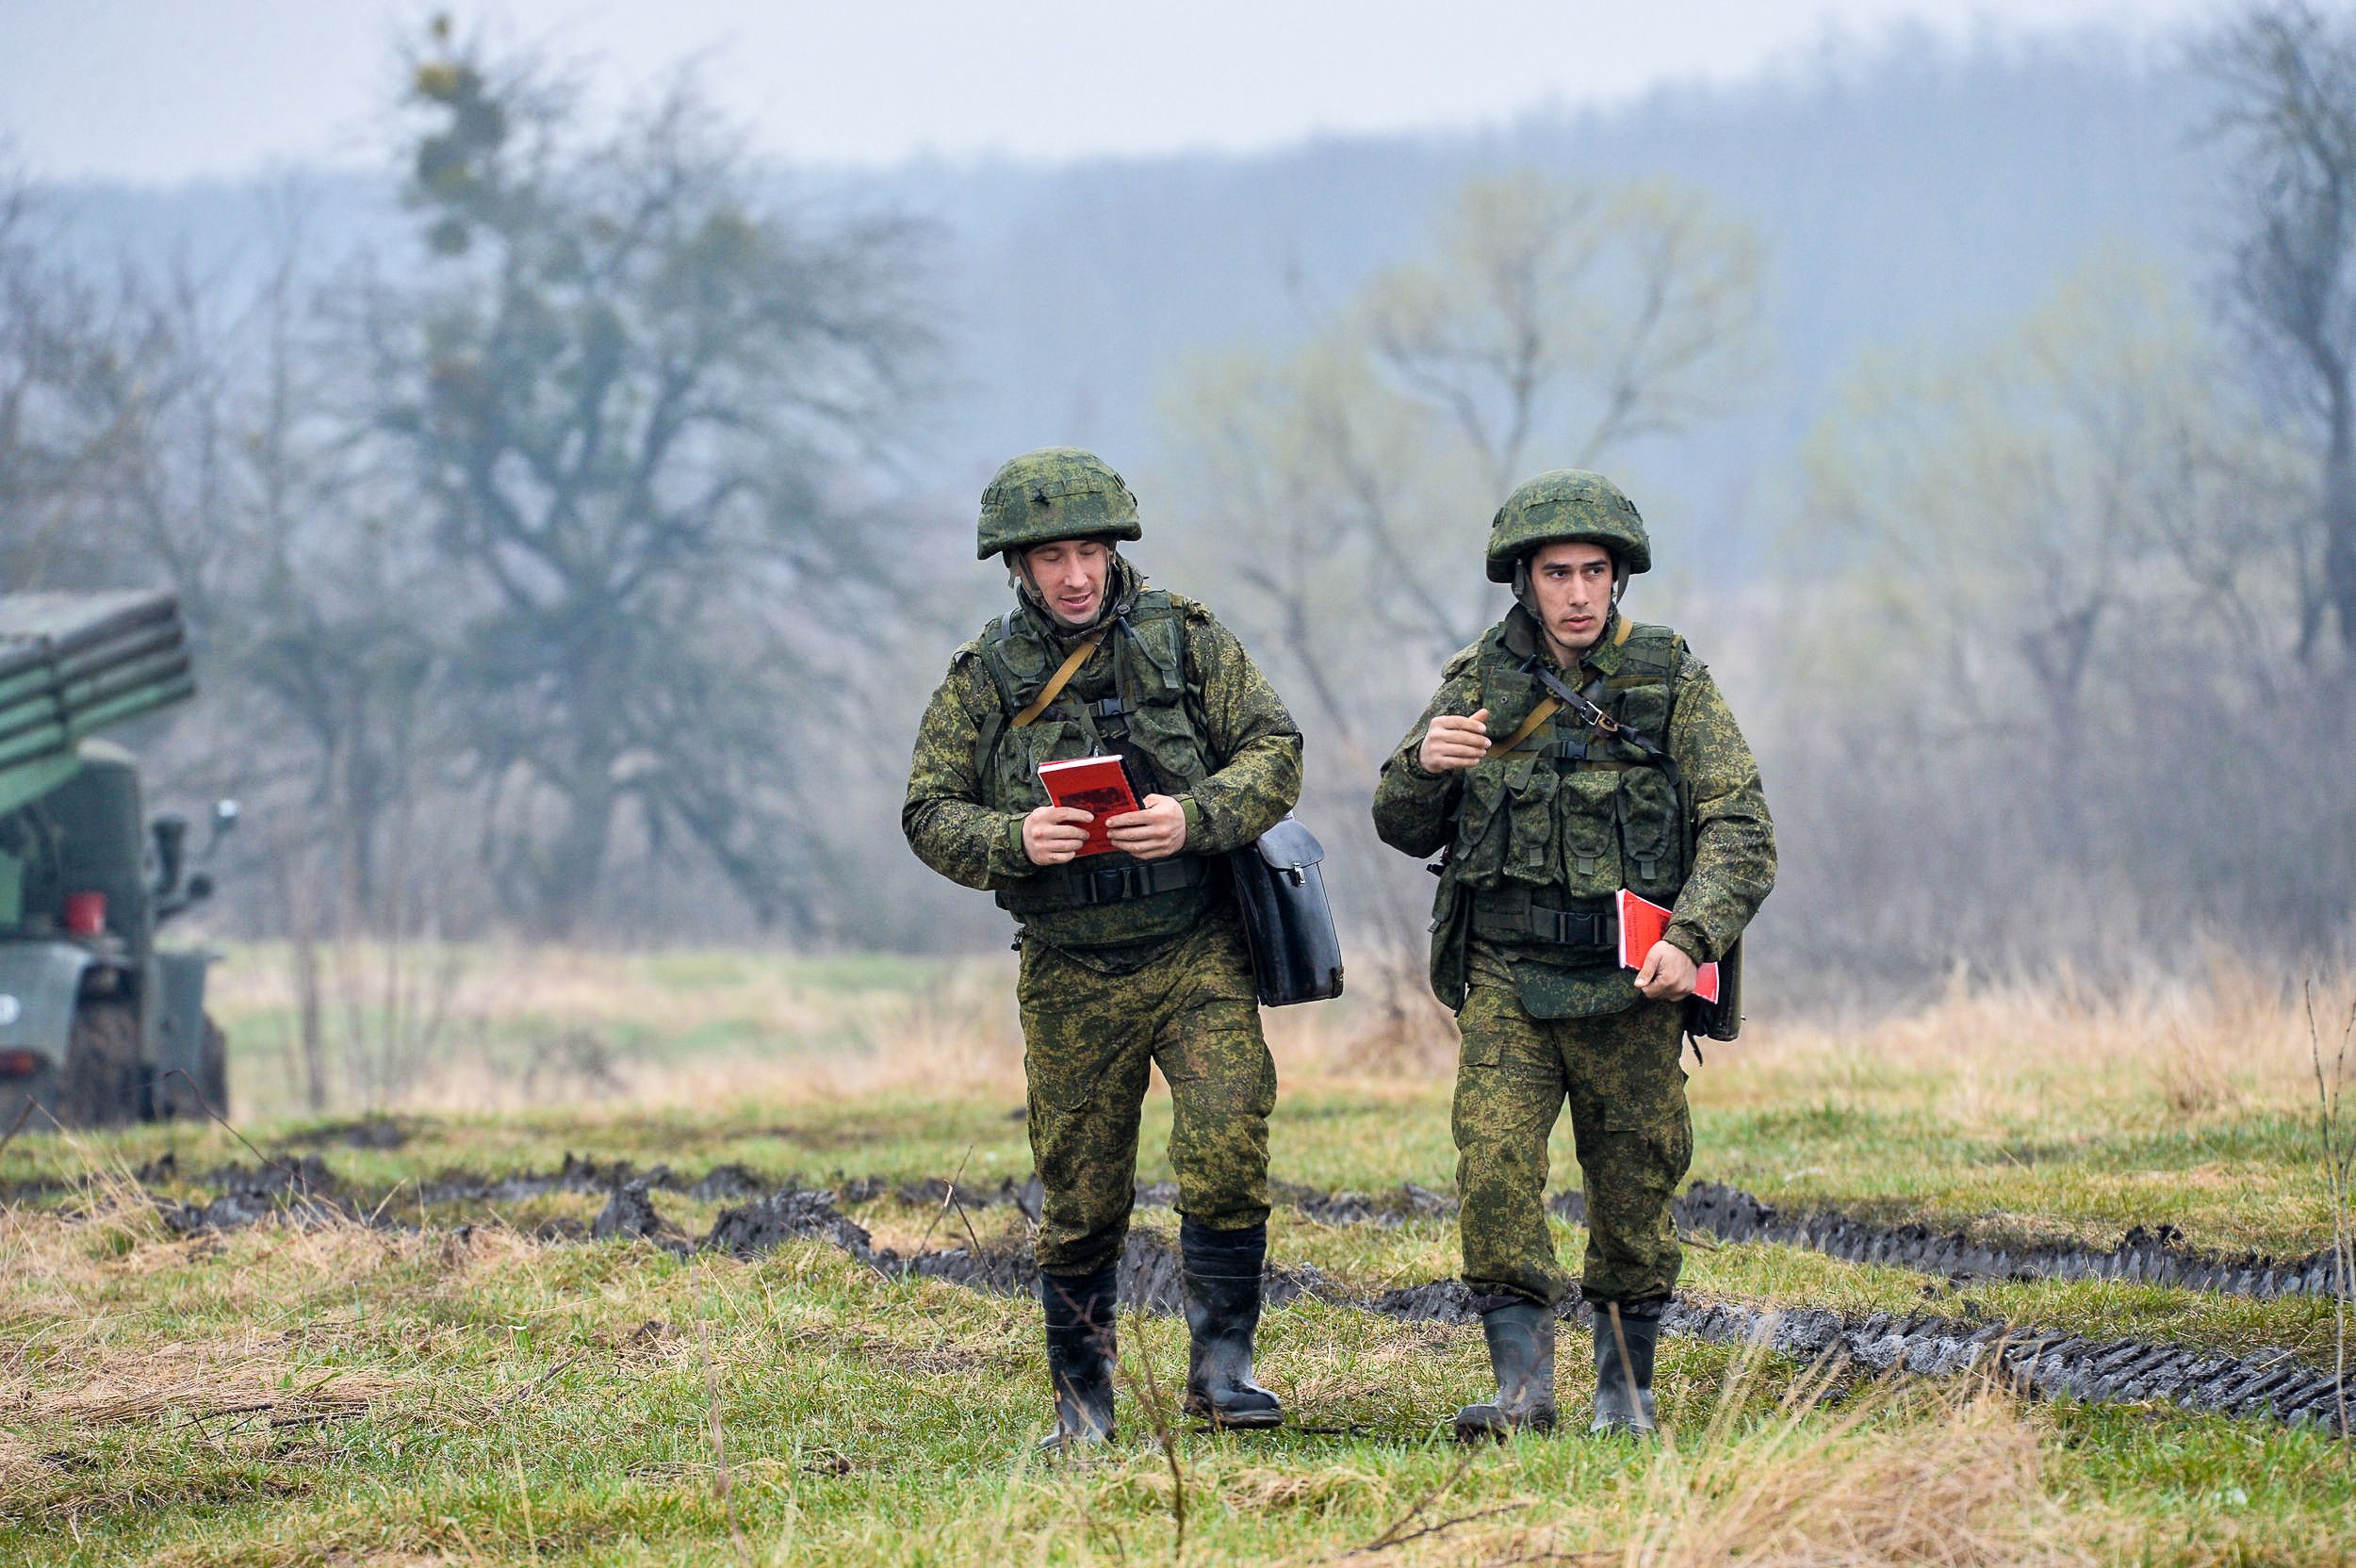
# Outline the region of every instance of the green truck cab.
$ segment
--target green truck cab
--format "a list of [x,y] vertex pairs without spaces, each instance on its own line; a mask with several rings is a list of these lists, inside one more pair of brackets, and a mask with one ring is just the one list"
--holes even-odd
[[[147,819],[139,767],[130,752],[95,733],[194,696],[189,659],[176,598],[163,592],[0,594],[0,1134],[21,1127],[97,1126],[227,1111],[225,1042],[204,1010],[208,953],[159,947],[158,926],[211,894],[210,877],[189,872],[185,818]],[[223,801],[214,811],[213,840],[236,821],[235,804]]]

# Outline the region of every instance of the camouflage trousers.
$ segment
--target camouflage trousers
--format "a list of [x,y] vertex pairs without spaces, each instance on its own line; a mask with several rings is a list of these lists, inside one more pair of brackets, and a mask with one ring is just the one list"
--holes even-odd
[[1682,1259],[1671,1216],[1671,1199],[1691,1164],[1692,1135],[1682,1065],[1682,1004],[1644,1002],[1618,1013],[1551,1021],[1532,1019],[1509,987],[1475,984],[1459,1017],[1462,1047],[1453,1109],[1465,1284],[1477,1296],[1517,1296],[1551,1305],[1567,1296],[1572,1282],[1558,1263],[1544,1204],[1550,1135],[1567,1101],[1584,1187],[1589,1233],[1581,1285],[1589,1300],[1632,1303],[1666,1298],[1677,1280]]
[[1158,1065],[1172,1095],[1173,1123],[1168,1151],[1185,1218],[1218,1231],[1263,1224],[1268,1216],[1268,1120],[1275,1100],[1275,1069],[1260,1027],[1255,984],[1239,925],[1230,914],[1206,919],[1133,973],[1107,975],[1034,939],[1023,943],[1018,995],[1026,1047],[1027,1126],[1045,1200],[1036,1255],[1043,1274],[1083,1278],[1120,1261],[1133,1203],[1141,1108],[1153,1065]]

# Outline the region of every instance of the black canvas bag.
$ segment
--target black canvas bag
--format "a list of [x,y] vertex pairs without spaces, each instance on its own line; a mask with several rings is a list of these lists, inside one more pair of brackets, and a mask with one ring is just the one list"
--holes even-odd
[[1739,937],[1719,961],[1721,993],[1717,1002],[1708,1002],[1697,994],[1688,998],[1684,1004],[1684,1032],[1697,1039],[1706,1038],[1718,1041],[1737,1040],[1743,1019],[1742,1004],[1742,943]]
[[1338,938],[1319,869],[1323,848],[1305,826],[1288,814],[1255,842],[1229,854],[1228,860],[1262,1005],[1280,1006],[1336,998],[1343,990],[1343,965]]

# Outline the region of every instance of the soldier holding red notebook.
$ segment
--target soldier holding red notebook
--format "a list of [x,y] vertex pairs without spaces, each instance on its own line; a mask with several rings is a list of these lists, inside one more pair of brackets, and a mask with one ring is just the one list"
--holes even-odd
[[[1589,1239],[1580,1288],[1596,1314],[1595,1431],[1650,1431],[1653,1346],[1681,1263],[1669,1204],[1691,1162],[1691,1127],[1681,1059],[1687,1004],[1705,963],[1723,960],[1774,883],[1774,834],[1754,760],[1709,672],[1671,629],[1628,621],[1618,604],[1628,577],[1650,567],[1649,540],[1634,506],[1601,475],[1561,469],[1524,483],[1496,514],[1486,555],[1490,580],[1513,584],[1516,603],[1506,618],[1448,663],[1440,690],[1383,769],[1373,816],[1383,841],[1415,856],[1444,852],[1433,925],[1432,984],[1459,1018],[1462,1044],[1454,1108],[1465,1281],[1481,1312],[1499,1393],[1459,1413],[1456,1429],[1466,1438],[1554,1425],[1554,1314],[1574,1286],[1556,1260],[1544,1206],[1548,1135],[1567,1102],[1585,1188]],[[1671,913],[1634,972],[1620,967],[1619,899],[1629,892]]]
[[[1116,1282],[1132,1208],[1141,1102],[1154,1065],[1170,1086],[1190,1357],[1185,1408],[1223,1427],[1275,1427],[1280,1402],[1252,1378],[1268,1215],[1268,1124],[1277,1083],[1257,1014],[1259,992],[1223,857],[1262,838],[1292,808],[1301,788],[1302,739],[1283,704],[1234,636],[1200,603],[1148,585],[1117,547],[1141,537],[1136,500],[1119,475],[1089,452],[1051,448],[1010,460],[982,497],[977,554],[1004,559],[1019,602],[957,652],[920,725],[903,813],[904,832],[925,864],[961,885],[990,890],[1022,925],[1018,996],[1024,1033],[1028,1134],[1045,1195],[1038,1251],[1058,1447],[1112,1436]],[[1133,810],[1055,804],[1042,778],[1075,765],[1135,795]]]

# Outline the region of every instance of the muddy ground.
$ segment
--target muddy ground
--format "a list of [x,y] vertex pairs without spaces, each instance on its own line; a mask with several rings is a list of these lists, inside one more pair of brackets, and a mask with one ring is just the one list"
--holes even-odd
[[[1831,1375],[1997,1376],[2029,1396],[2110,1402],[2166,1400],[2196,1410],[2350,1431],[2346,1395],[2332,1374],[2281,1349],[2236,1356],[2130,1337],[2105,1340],[2002,1319],[1756,1307],[1734,1301],[1677,1301],[1663,1323],[1669,1333],[1718,1344],[1760,1344]],[[947,1182],[895,1183],[837,1175],[822,1184],[793,1175],[772,1179],[727,1163],[695,1176],[569,1155],[555,1171],[443,1172],[415,1193],[427,1205],[493,1204],[562,1192],[607,1197],[594,1221],[556,1220],[539,1229],[546,1240],[637,1238],[681,1255],[702,1248],[752,1256],[800,1240],[824,1241],[887,1275],[933,1278],[1011,1297],[1038,1288],[1027,1247],[1012,1244],[894,1252],[840,1209],[881,1200],[944,1213],[1010,1206],[1036,1219],[1039,1197],[1037,1180],[954,1188]],[[2209,1257],[2185,1248],[2168,1231],[2135,1229],[2114,1250],[2001,1243],[1911,1225],[1879,1226],[1828,1206],[1789,1215],[1747,1192],[1698,1183],[1677,1200],[1678,1223],[1710,1238],[1809,1249],[1850,1261],[1909,1268],[1945,1280],[2114,1279],[2249,1296],[2330,1295],[2335,1283],[2328,1254],[2300,1260]],[[349,1191],[319,1152],[292,1152],[266,1166],[226,1168],[188,1178],[165,1159],[136,1173],[140,1185],[201,1188],[203,1198],[153,1198],[169,1227],[185,1233],[325,1219],[412,1228],[387,1212],[386,1196]],[[1443,1280],[1369,1296],[1311,1268],[1271,1267],[1265,1285],[1271,1306],[1304,1297],[1402,1320],[1465,1322],[1472,1316],[1462,1283]],[[1382,1193],[1331,1193],[1282,1184],[1278,1200],[1316,1224],[1392,1226],[1453,1217],[1454,1200],[1415,1184]],[[1181,1304],[1178,1258],[1164,1241],[1143,1231],[1134,1236],[1121,1270],[1123,1299],[1149,1313],[1175,1313]],[[726,1203],[708,1234],[694,1237],[662,1215],[657,1193]],[[1163,1184],[1138,1187],[1140,1206],[1169,1206],[1177,1193]],[[72,1188],[55,1184],[8,1195],[16,1200],[53,1198]],[[1583,1214],[1578,1194],[1562,1194],[1552,1206],[1573,1221]],[[1561,1311],[1564,1320],[1585,1325],[1589,1311],[1575,1296]]]

